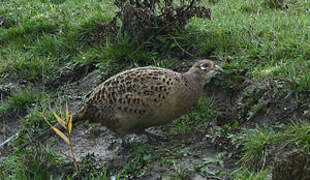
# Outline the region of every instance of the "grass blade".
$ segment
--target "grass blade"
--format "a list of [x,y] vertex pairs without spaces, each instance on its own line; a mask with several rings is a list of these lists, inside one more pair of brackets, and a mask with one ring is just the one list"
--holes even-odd
[[70,144],[68,137],[57,128],[55,126],[51,126],[51,127],[56,133],[58,135],[68,144]]
[[71,114],[68,124],[68,130],[69,136],[71,134],[72,128],[72,123],[73,115]]
[[65,119],[68,123],[69,119],[69,116],[68,103],[66,103],[66,119]]
[[53,113],[57,121],[66,129],[67,129],[65,121],[60,118],[54,111]]
[[40,113],[41,115],[48,124],[51,128],[53,126],[46,118],[43,113]]

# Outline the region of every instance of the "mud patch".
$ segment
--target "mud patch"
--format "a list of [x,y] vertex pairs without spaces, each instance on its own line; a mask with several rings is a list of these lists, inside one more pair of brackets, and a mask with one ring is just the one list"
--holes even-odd
[[[238,154],[231,143],[229,138],[223,127],[228,125],[232,126],[235,122],[239,122],[240,127],[251,127],[255,125],[280,121],[307,113],[307,109],[300,109],[294,113],[290,113],[299,107],[298,100],[291,94],[284,94],[281,96],[274,96],[275,85],[282,84],[273,79],[269,79],[258,82],[254,82],[245,78],[239,78],[233,86],[227,86],[220,83],[221,79],[214,79],[210,84],[206,86],[205,95],[211,98],[217,114],[215,125],[221,128],[221,134],[213,141],[205,137],[213,131],[217,131],[215,126],[210,128],[209,120],[204,119],[208,123],[201,126],[205,128],[201,128],[197,133],[192,133],[180,135],[169,135],[167,130],[170,126],[174,126],[174,121],[170,125],[148,129],[153,133],[169,137],[169,142],[154,142],[148,141],[145,137],[129,136],[131,140],[131,148],[124,152],[119,151],[121,142],[109,131],[99,126],[94,130],[92,125],[85,123],[81,126],[74,125],[72,133],[72,139],[77,160],[81,163],[86,159],[90,158],[94,160],[102,166],[107,167],[109,176],[114,177],[119,176],[130,179],[152,179],[156,178],[161,179],[178,178],[182,177],[185,179],[205,179],[211,178],[216,179],[228,177],[234,169],[238,167],[237,161],[232,154]],[[94,71],[91,73],[77,77],[78,81],[75,79],[69,80],[64,84],[57,88],[57,92],[61,94],[68,102],[69,106],[71,112],[76,112],[83,103],[84,97],[88,92],[98,85],[101,81],[99,72]],[[44,143],[51,146],[57,152],[62,152],[66,154],[71,154],[68,145],[55,135]],[[18,127],[18,125],[10,124],[5,127],[15,126]],[[233,78],[230,74],[223,78]],[[10,133],[13,134],[19,129],[17,128]],[[236,128],[236,131],[229,133],[234,133],[241,129]],[[99,127],[100,131],[95,132]]]
[[[75,153],[80,164],[86,159],[90,158],[90,161],[95,160],[99,167],[106,167],[107,171],[108,177],[115,177],[119,176],[123,178],[132,179],[152,179],[156,178],[163,179],[177,178],[183,176],[192,179],[193,176],[197,179],[216,178],[223,177],[227,175],[236,168],[236,160],[221,153],[209,141],[204,138],[204,132],[197,134],[189,134],[172,136],[166,133],[167,126],[156,127],[147,130],[152,133],[169,138],[167,142],[159,141],[152,141],[143,136],[130,135],[126,137],[130,144],[129,149],[124,149],[121,145],[121,140],[116,137],[107,129],[99,125],[94,130],[93,125],[86,124],[73,128],[72,135]],[[55,136],[45,143],[51,145],[56,152],[63,152],[66,154],[71,154],[68,145],[61,139]],[[173,122],[168,126],[173,126]]]
[[[96,136],[92,135],[89,129],[89,127],[85,126],[83,127],[73,127],[74,129],[71,136],[75,154],[78,162],[79,161],[80,161],[84,158],[89,154],[93,154],[96,158],[101,160],[104,161],[111,158],[117,149],[109,149],[109,146],[116,141],[117,141],[109,131],[105,129],[100,131],[102,132]],[[57,138],[55,134],[54,138],[49,139],[49,141],[45,143],[48,144],[52,144],[56,152],[62,152],[68,155],[71,155],[70,148],[61,138]]]

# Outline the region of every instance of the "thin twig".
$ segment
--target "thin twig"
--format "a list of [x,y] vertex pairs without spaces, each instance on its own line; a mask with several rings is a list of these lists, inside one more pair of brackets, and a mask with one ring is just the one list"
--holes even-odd
[[72,158],[72,162],[76,171],[77,172],[79,177],[80,177],[80,173],[78,168],[75,156],[73,147],[71,137],[69,133],[68,131],[68,134],[69,142]]
[[190,4],[186,9],[184,12],[187,12],[193,5],[195,1],[196,0],[192,0],[190,3]]
[[169,35],[174,41],[176,44],[183,52],[192,57],[194,57],[194,55],[193,55],[180,46],[180,45],[175,38],[176,37],[174,37],[170,35]]

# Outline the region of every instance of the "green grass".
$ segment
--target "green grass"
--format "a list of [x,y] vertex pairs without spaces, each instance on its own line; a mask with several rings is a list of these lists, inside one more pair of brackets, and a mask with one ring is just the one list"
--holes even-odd
[[246,169],[239,169],[235,172],[234,177],[235,180],[264,180],[271,179],[271,177],[268,173],[267,170],[264,170],[257,173],[254,173],[245,168]]
[[65,164],[61,164],[60,157],[53,152],[49,151],[42,147],[37,146],[37,147],[34,146],[30,148],[29,147],[22,151],[17,153],[13,157],[13,155],[6,157],[3,161],[0,166],[0,178],[3,179],[35,179],[35,180],[51,178],[64,178],[64,172],[60,169]]
[[[114,45],[97,36],[102,30],[97,26],[110,20],[116,10],[111,1],[88,1],[64,1],[60,3],[55,3],[48,1],[21,1],[5,3],[0,11],[0,15],[15,22],[9,29],[0,28],[0,41],[3,46],[0,58],[0,73],[16,73],[18,77],[34,80],[51,76],[55,76],[55,72],[66,62],[72,61],[83,64],[93,64],[110,61],[137,66],[151,64],[153,60],[175,56],[185,56],[184,52],[179,49],[174,42],[168,47],[163,46],[165,42],[155,44],[153,50],[148,53],[143,49],[135,51],[140,45],[119,38],[118,43]],[[266,1],[243,1],[239,0],[234,2],[226,1],[220,1],[211,6],[212,12],[212,20],[193,19],[189,25],[190,31],[183,31],[172,35],[182,47],[196,56],[209,55],[222,61],[225,67],[234,71],[240,69],[248,71],[249,76],[255,79],[256,76],[271,77],[278,77],[286,79],[287,85],[295,91],[306,92],[310,89],[309,68],[310,49],[308,28],[310,22],[306,14],[309,1],[288,1],[289,8],[281,9],[268,8],[263,5]],[[232,58],[232,62],[226,62],[228,57]]]
[[27,110],[27,107],[31,107],[32,103],[38,102],[46,97],[44,97],[44,93],[42,94],[40,94],[31,90],[27,89],[26,90],[17,92],[18,93],[13,93],[9,96],[7,101],[3,103],[2,104],[0,107],[0,115],[1,117],[4,113],[9,112],[15,111],[16,113]]
[[310,136],[309,132],[310,126],[309,122],[305,121],[298,121],[294,120],[296,121],[286,125],[281,125],[279,129],[275,126],[267,126],[263,128],[257,128],[243,131],[235,137],[233,141],[236,146],[242,149],[241,157],[241,161],[245,167],[247,167],[252,170],[257,171],[262,168],[264,169],[268,164],[268,160],[274,158],[276,153],[285,149],[285,148],[290,149],[295,148],[300,149],[307,153],[310,153]]
[[[212,13],[213,17],[212,21],[197,19],[191,22],[193,27],[198,28],[203,32],[199,36],[208,36],[198,43],[200,50],[208,52],[212,51],[212,56],[223,61],[225,67],[236,70],[240,69],[248,71],[249,76],[255,80],[257,73],[267,77],[280,77],[294,82],[293,84],[287,83],[293,90],[302,91],[308,91],[310,88],[308,75],[310,51],[309,52],[310,45],[308,40],[309,32],[307,28],[310,24],[309,18],[306,15],[307,9],[304,7],[309,6],[309,1],[288,2],[292,5],[287,9],[272,9],[266,8],[260,5],[261,1],[236,1],[220,1],[212,7]],[[228,64],[227,59],[233,59]],[[245,10],[246,9],[252,9],[253,11]]]
[[104,3],[93,1],[66,1],[61,4],[54,4],[47,1],[43,3],[40,1],[16,1],[4,3],[0,9],[0,16],[12,19],[16,23],[7,29],[0,28],[0,42],[3,48],[0,51],[0,74],[7,73],[19,78],[30,80],[36,80],[44,78],[49,80],[55,78],[55,74],[64,64],[88,49],[85,39],[90,38],[92,31],[96,28],[96,24],[102,24],[110,19],[114,11],[111,2]]

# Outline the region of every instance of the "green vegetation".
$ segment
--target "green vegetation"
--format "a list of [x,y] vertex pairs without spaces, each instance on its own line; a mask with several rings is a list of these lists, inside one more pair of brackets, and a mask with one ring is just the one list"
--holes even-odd
[[[19,137],[14,140],[11,152],[0,157],[0,179],[58,179],[63,178],[74,179],[78,176],[70,162],[58,155],[48,143],[46,146],[33,144],[20,151],[16,149],[23,143],[30,140],[35,143],[34,137],[49,128],[42,115],[52,124],[57,123],[51,110],[59,111],[66,100],[76,105],[80,100],[77,93],[85,94],[84,90],[68,91],[72,84],[77,83],[88,74],[94,71],[99,72],[98,79],[103,80],[122,70],[140,66],[153,65],[171,68],[181,71],[185,70],[185,66],[200,58],[210,58],[223,66],[225,72],[210,83],[217,89],[206,92],[206,97],[201,98],[199,105],[188,114],[169,125],[160,128],[165,136],[169,137],[167,142],[133,142],[130,150],[117,159],[97,162],[95,156],[81,157],[79,164],[80,176],[84,179],[115,177],[115,179],[141,179],[154,173],[173,179],[186,179],[193,176],[218,179],[228,176],[238,179],[270,179],[272,166],[279,154],[297,149],[310,154],[309,118],[310,114],[310,35],[309,0],[254,0],[250,1],[238,0],[217,0],[212,3],[203,1],[204,5],[211,9],[211,19],[192,18],[185,27],[142,43],[122,34],[119,29],[114,33],[106,33],[103,26],[113,18],[117,8],[112,0],[32,0],[1,1],[0,17],[0,125],[18,121]],[[7,137],[6,133],[0,130],[0,137]],[[226,100],[218,100],[218,96]],[[211,151],[216,151],[214,156]]]
[[0,178],[3,179],[40,179],[55,178],[59,178],[64,177],[64,173],[62,170],[63,164],[58,155],[53,152],[49,151],[44,148],[37,145],[33,145],[33,147],[29,148],[17,153],[13,156],[9,156],[4,159],[4,163],[0,165]]
[[268,159],[276,158],[273,156],[279,151],[291,149],[301,149],[307,153],[310,153],[310,139],[309,130],[310,126],[309,122],[302,122],[299,121],[289,124],[280,128],[280,129],[275,126],[273,127],[258,128],[254,129],[241,131],[241,133],[235,137],[234,142],[236,146],[242,146],[243,153],[240,154],[242,163],[247,167],[257,171],[257,170],[264,169],[268,164],[267,158]]
[[271,179],[270,175],[269,177],[267,171],[268,170],[264,170],[257,173],[254,173],[246,169],[242,169],[242,170],[237,171],[235,175],[234,179],[239,180],[262,180]]
[[32,91],[28,89],[29,90],[25,89],[27,90],[16,92],[18,93],[12,93],[8,98],[6,102],[2,103],[2,104],[0,107],[0,115],[2,115],[7,112],[13,111],[17,112],[21,112],[27,110],[27,106],[28,107],[32,105],[32,103],[38,102],[46,97],[45,96],[40,94]]

